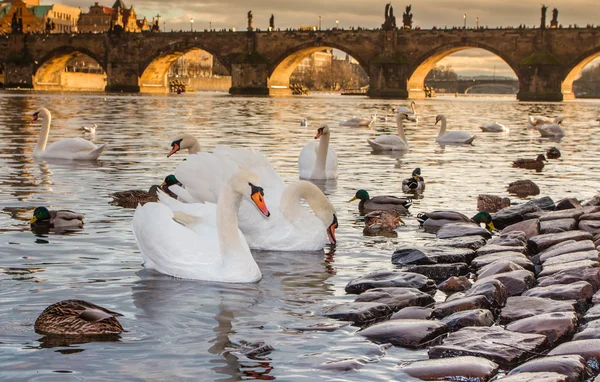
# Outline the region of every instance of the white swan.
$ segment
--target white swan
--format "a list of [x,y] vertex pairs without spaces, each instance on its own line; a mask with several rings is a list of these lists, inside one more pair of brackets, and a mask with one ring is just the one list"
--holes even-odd
[[[335,209],[320,189],[308,181],[300,181],[287,186],[263,155],[252,150],[217,146],[211,153],[203,152],[189,156],[179,164],[175,172],[177,178],[197,201],[213,202],[218,199],[223,185],[229,175],[242,169],[246,169],[258,175],[268,197],[268,205],[272,215],[269,219],[261,218],[253,207],[246,201],[242,201],[239,213],[239,226],[251,248],[262,250],[295,251],[313,251],[322,250],[327,243],[336,244],[335,231],[338,225]],[[302,198],[306,201],[312,211],[301,205]]]
[[42,118],[42,127],[39,138],[33,153],[33,157],[40,158],[65,159],[74,160],[97,160],[104,148],[105,144],[98,146],[87,140],[82,138],[64,138],[46,147],[49,135],[51,122],[51,114],[49,110],[45,108],[41,108],[33,114],[32,122]]
[[96,131],[97,125],[95,124],[92,126],[82,126],[82,130],[87,134],[94,135]]
[[314,179],[318,180],[333,179],[337,179],[337,165],[338,167],[337,155],[334,149],[329,146],[330,134],[330,128],[326,125],[320,125],[313,140],[307,143],[302,149],[299,155],[298,159],[299,175],[301,179]]
[[529,127],[535,128],[541,126],[545,124],[549,124],[556,123],[557,119],[561,117],[553,118],[542,116],[528,116],[528,120],[527,122]]
[[252,201],[263,215],[269,216],[269,212],[265,204],[262,188],[258,186],[259,180],[257,176],[247,171],[239,171],[226,182],[217,204],[186,204],[177,201],[159,191],[160,203],[147,203],[143,206],[138,206],[134,214],[132,225],[133,232],[144,261],[144,267],[169,275],[182,278],[221,282],[243,283],[259,281],[262,276],[261,272],[252,255],[244,237],[238,228],[238,209],[243,200]]
[[376,116],[375,115],[371,115],[370,119],[368,119],[356,117],[343,121],[339,122],[339,126],[360,127],[371,127],[376,118]]
[[544,124],[537,127],[537,128],[540,133],[542,137],[550,137],[559,138],[565,136],[564,130],[559,125],[564,121],[559,117],[555,119],[555,123],[549,124]]
[[300,125],[301,127],[305,127],[309,126],[309,123],[307,119],[305,118],[301,120]]
[[174,139],[171,144],[172,149],[170,151],[167,155],[167,158],[174,154],[180,150],[184,149],[188,149],[189,154],[195,154],[201,151],[200,145],[197,139],[193,135],[186,133],[181,134]]
[[468,144],[472,143],[475,138],[475,136],[463,131],[452,131],[446,132],[447,121],[444,115],[441,114],[436,117],[436,124],[441,121],[441,127],[438,135],[436,141],[441,144]]
[[371,147],[373,151],[407,151],[409,147],[404,131],[403,124],[403,120],[407,118],[407,115],[403,112],[399,112],[396,116],[397,125],[398,131],[397,135],[381,135],[372,140],[367,139],[367,141]]
[[406,114],[407,118],[406,119],[412,122],[417,123],[418,123],[418,116],[416,110],[416,102],[412,101],[410,105],[410,108],[403,107],[399,107],[396,111],[397,113],[401,112]]
[[495,122],[486,124],[480,126],[480,129],[484,132],[509,132],[509,129],[505,126],[497,122]]

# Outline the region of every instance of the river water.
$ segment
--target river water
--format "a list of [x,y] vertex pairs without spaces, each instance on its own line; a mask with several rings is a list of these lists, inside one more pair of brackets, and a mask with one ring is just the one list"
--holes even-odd
[[[454,209],[472,216],[476,211],[476,196],[481,193],[505,195],[505,186],[516,179],[533,179],[551,198],[576,197],[583,200],[599,192],[600,128],[594,120],[600,113],[600,100],[584,100],[562,103],[523,103],[509,98],[439,98],[418,102],[419,123],[406,126],[411,149],[404,155],[372,155],[365,139],[396,130],[394,122],[377,122],[374,129],[338,127],[339,121],[358,116],[383,115],[408,102],[326,94],[287,98],[246,98],[217,93],[190,93],[177,96],[140,96],[136,95],[0,93],[0,206],[0,380],[164,380],[168,378],[228,381],[247,379],[310,380],[400,380],[398,364],[427,357],[427,350],[385,349],[355,334],[358,328],[348,325],[333,332],[297,330],[310,325],[336,322],[319,316],[320,310],[333,304],[354,301],[343,289],[350,280],[371,271],[392,270],[391,253],[399,246],[430,240],[431,236],[420,231],[414,216],[423,210]],[[318,123],[328,123],[332,129],[331,142],[339,157],[339,180],[322,185],[339,214],[338,247],[321,253],[254,253],[264,278],[256,284],[228,285],[176,279],[145,270],[130,228],[133,210],[109,205],[109,192],[148,187],[172,173],[185,154],[166,158],[173,137],[184,131],[197,136],[204,151],[220,144],[257,149],[264,153],[286,181],[297,180],[297,158],[301,147],[313,138]],[[126,330],[117,342],[58,343],[34,332],[33,325],[40,312],[51,303],[72,298],[87,300],[124,314],[120,321]],[[358,188],[366,188],[372,195],[401,194],[401,181],[419,166],[427,184],[426,194],[411,207],[412,215],[394,238],[363,236],[356,204],[346,204]],[[54,114],[50,140],[83,135],[80,126],[98,124],[95,142],[108,144],[98,163],[49,162],[33,160],[32,154],[41,125],[28,123],[34,110],[44,105]],[[34,235],[26,222],[37,205],[85,213],[85,228],[75,232]],[[557,143],[542,138],[525,124],[528,115],[563,116],[567,136]],[[434,126],[436,114],[446,114],[449,129],[462,129],[478,134],[473,145],[443,147],[434,142],[439,127]],[[533,158],[554,145],[562,151],[562,158],[550,161],[541,173],[510,167],[514,158]],[[268,354],[250,358],[234,353],[237,346],[261,341],[275,348]],[[351,358],[366,361],[361,371],[338,372],[325,369],[324,363]],[[480,133],[478,124],[499,121],[511,129],[509,134]],[[309,118],[310,127],[299,126],[302,118]]]

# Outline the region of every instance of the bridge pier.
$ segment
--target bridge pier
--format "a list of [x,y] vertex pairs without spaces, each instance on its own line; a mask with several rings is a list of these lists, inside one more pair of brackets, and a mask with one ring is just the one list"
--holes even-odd
[[140,92],[139,79],[137,63],[121,62],[114,62],[108,62],[106,71],[107,77],[107,84],[104,91],[111,92]]
[[229,90],[229,94],[244,95],[269,95],[270,93],[268,85],[268,69],[266,63],[259,63],[243,62],[232,64],[231,77],[232,75],[232,86]]
[[[562,101],[566,99],[571,99],[568,96],[564,97],[561,89],[562,81],[563,66],[549,53],[534,53],[525,60],[525,64],[521,64],[517,74],[519,81],[519,91],[516,98],[521,101]],[[570,94],[574,99],[574,94]]]
[[33,79],[35,71],[33,63],[14,61],[10,61],[4,63],[5,73],[4,89],[33,89]]
[[382,57],[374,60],[370,65],[370,71],[369,76],[370,80],[369,89],[366,95],[372,98],[385,98],[408,99],[410,94],[407,90],[407,85],[408,73],[407,65],[402,62],[402,58]]

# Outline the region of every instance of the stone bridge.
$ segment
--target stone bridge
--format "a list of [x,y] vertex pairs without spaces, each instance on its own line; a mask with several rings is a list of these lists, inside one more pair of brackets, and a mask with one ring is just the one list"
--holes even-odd
[[103,67],[107,76],[105,91],[148,92],[164,92],[168,89],[166,75],[169,67],[177,58],[193,49],[205,49],[228,70],[232,77],[230,93],[266,95],[290,94],[289,77],[298,64],[312,52],[331,47],[344,51],[356,59],[370,78],[369,97],[424,99],[424,79],[428,72],[444,57],[458,51],[471,48],[480,48],[496,54],[512,68],[519,81],[518,100],[560,101],[574,98],[572,83],[584,66],[600,54],[600,28],[563,28],[558,29],[503,29],[365,30],[214,32],[71,34],[40,34],[0,36],[0,64],[5,69],[5,88],[49,88],[60,83],[60,76],[67,60],[80,54],[88,55]]
[[501,80],[485,79],[475,79],[471,80],[463,79],[451,81],[449,80],[426,80],[425,85],[432,87],[434,90],[445,89],[449,92],[467,93],[471,88],[489,85],[502,86],[502,87],[518,89],[519,85],[518,80],[511,80],[505,79]]

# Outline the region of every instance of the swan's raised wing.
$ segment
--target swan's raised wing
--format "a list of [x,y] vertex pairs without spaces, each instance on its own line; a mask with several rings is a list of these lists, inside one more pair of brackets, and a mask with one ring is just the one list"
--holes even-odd
[[238,165],[234,161],[221,158],[211,153],[199,152],[200,153],[187,155],[186,160],[178,165],[175,171],[175,175],[179,181],[183,184],[190,195],[198,202],[205,202],[216,203],[221,190],[224,185],[238,170]]

